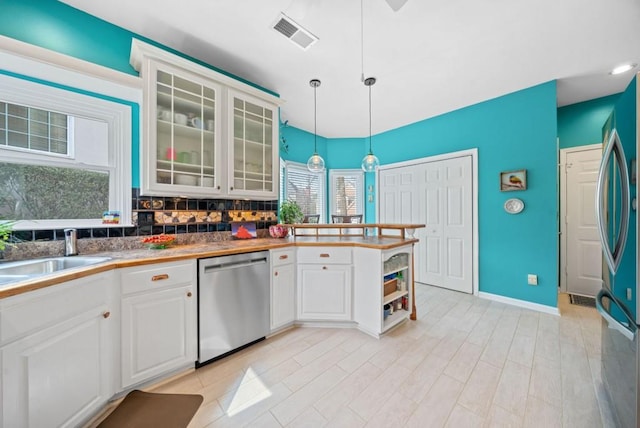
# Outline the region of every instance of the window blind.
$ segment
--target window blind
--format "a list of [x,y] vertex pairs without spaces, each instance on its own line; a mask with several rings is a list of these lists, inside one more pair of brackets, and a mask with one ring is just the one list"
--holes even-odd
[[358,170],[330,170],[330,180],[331,184],[330,191],[330,210],[332,215],[351,215],[364,214],[364,176],[362,171]]
[[289,162],[285,162],[285,199],[297,202],[305,215],[309,215],[320,214],[320,221],[323,222],[325,217],[326,181],[324,173],[319,174],[310,172],[305,165]]
[[69,155],[68,136],[68,126],[67,115],[63,114],[11,103],[0,102],[0,144],[11,147],[34,151],[65,155]]

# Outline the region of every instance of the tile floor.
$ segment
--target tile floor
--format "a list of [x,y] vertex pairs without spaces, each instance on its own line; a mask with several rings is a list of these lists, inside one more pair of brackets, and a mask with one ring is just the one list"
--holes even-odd
[[160,392],[200,393],[205,401],[188,427],[365,427],[566,427],[612,427],[610,415],[600,401],[600,318],[594,309],[569,304],[568,295],[560,295],[561,317],[544,314],[433,287],[416,285],[419,321],[405,323],[379,341],[353,329],[296,328],[266,340],[229,358],[205,367],[156,389]]

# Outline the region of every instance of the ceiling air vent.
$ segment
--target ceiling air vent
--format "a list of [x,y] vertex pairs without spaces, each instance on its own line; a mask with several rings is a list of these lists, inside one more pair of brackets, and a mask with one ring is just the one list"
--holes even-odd
[[277,31],[282,34],[298,46],[304,50],[306,50],[318,40],[318,38],[310,32],[305,29],[283,13],[281,14],[273,27]]

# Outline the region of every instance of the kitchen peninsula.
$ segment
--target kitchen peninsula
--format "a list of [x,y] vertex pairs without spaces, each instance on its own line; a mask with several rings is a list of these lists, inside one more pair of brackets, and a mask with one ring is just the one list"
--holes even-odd
[[[107,402],[134,388],[142,387],[193,368],[198,354],[197,339],[198,259],[268,250],[270,267],[270,335],[293,326],[353,327],[377,338],[416,313],[412,292],[413,272],[413,246],[418,241],[407,233],[424,225],[297,225],[289,239],[264,238],[179,245],[163,250],[138,249],[101,252],[95,255],[111,257],[108,261],[81,268],[74,268],[7,285],[0,290],[0,352],[3,363],[3,426],[18,426],[20,421],[45,422],[61,426],[78,426],[95,416]],[[40,378],[39,373],[59,373],[44,386],[32,390],[30,386]],[[78,390],[87,392],[81,397],[73,392]]]

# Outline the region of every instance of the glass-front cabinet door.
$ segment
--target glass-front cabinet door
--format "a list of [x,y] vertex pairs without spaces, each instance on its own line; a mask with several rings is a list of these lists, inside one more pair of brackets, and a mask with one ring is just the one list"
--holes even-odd
[[248,95],[233,91],[229,91],[229,99],[231,114],[229,126],[230,131],[229,176],[229,194],[248,196],[257,196],[277,198],[277,153],[278,133],[276,112],[278,107]]
[[187,195],[196,195],[209,196],[221,193],[222,175],[220,158],[221,154],[220,122],[221,112],[221,87],[194,74],[163,64],[154,63],[151,70],[154,99],[149,99],[149,129],[151,143],[147,148],[149,189],[158,191],[181,192]]

